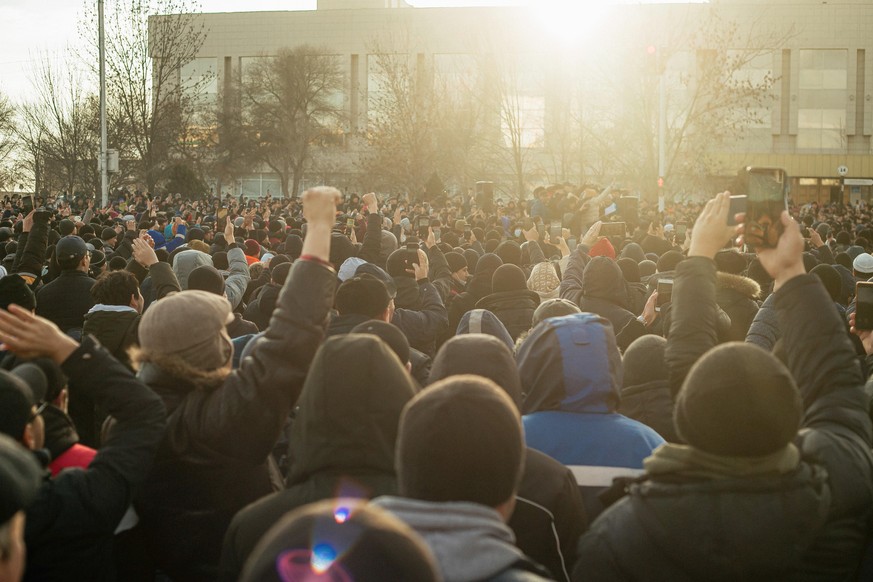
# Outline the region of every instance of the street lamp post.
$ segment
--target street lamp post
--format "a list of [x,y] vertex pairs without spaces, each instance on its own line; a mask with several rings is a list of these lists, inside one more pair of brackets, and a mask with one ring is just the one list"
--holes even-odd
[[104,208],[108,206],[109,185],[107,151],[106,93],[105,66],[104,17],[104,0],[98,0],[98,13],[99,79],[100,120],[101,142],[100,147],[99,162],[101,177],[101,204]]

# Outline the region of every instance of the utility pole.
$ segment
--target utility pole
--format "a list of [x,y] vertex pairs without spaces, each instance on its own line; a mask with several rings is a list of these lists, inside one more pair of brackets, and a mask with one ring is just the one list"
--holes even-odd
[[101,207],[108,207],[109,189],[107,142],[106,99],[105,58],[104,17],[104,0],[97,0],[98,4],[99,66],[99,81],[100,89],[99,93],[100,105],[100,120],[101,142],[100,147],[99,162],[101,178]]

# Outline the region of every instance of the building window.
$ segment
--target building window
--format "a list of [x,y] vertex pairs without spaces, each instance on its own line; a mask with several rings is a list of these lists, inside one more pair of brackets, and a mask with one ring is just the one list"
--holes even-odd
[[845,138],[848,77],[848,54],[846,50],[819,50],[800,50],[800,65],[797,148],[809,150],[843,150],[846,146]]
[[218,59],[210,57],[196,58],[181,67],[180,74],[181,86],[184,93],[187,97],[191,98],[196,107],[207,107],[217,102],[218,86],[217,72],[218,68]]

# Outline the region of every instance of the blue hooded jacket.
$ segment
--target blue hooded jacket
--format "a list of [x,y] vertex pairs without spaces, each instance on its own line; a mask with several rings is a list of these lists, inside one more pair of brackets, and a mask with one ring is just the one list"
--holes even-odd
[[603,508],[596,500],[596,493],[611,485],[614,477],[641,473],[644,459],[665,440],[648,426],[617,413],[622,383],[622,364],[611,324],[606,319],[590,313],[582,313],[546,319],[537,326],[519,347],[517,357],[523,392],[523,421],[527,445],[548,455],[569,467],[576,477],[588,509],[596,514]]

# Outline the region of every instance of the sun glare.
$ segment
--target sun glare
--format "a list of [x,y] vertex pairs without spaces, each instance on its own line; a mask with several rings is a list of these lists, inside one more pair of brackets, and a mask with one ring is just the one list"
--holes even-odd
[[546,34],[567,45],[575,46],[595,36],[602,25],[608,10],[608,3],[601,0],[538,0],[529,4],[530,9]]

